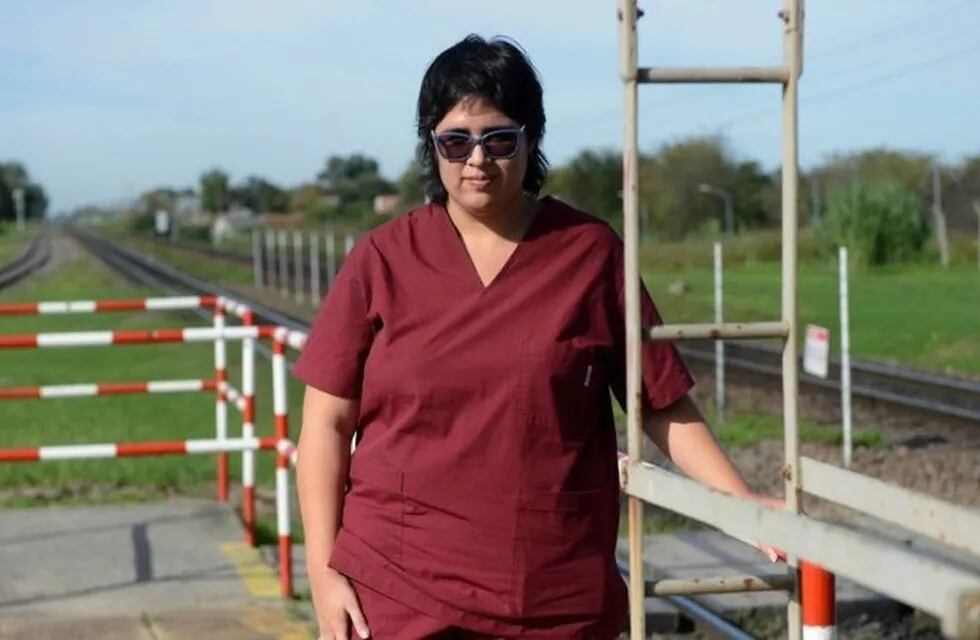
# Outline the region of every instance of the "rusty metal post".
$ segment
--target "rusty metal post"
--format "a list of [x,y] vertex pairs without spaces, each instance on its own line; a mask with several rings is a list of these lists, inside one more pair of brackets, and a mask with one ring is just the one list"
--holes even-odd
[[[802,0],[786,0],[780,16],[784,22],[784,64],[787,71],[782,96],[782,319],[788,326],[788,335],[783,347],[784,445],[785,460],[783,470],[785,485],[786,510],[798,514],[801,508],[800,461],[798,413],[798,361],[797,357],[798,305],[797,291],[798,273],[798,81],[802,68]],[[803,634],[799,587],[791,592],[787,607],[788,640],[801,640]]]
[[[623,160],[624,264],[625,325],[626,337],[628,473],[631,466],[639,463],[642,451],[642,405],[640,401],[642,390],[641,355],[642,340],[639,298],[641,285],[638,264],[638,152],[637,45],[636,24],[638,12],[635,0],[620,0],[618,9],[620,74],[623,82],[624,94]],[[630,636],[632,640],[646,639],[644,596],[643,537],[643,501],[631,495],[628,500],[630,592]]]

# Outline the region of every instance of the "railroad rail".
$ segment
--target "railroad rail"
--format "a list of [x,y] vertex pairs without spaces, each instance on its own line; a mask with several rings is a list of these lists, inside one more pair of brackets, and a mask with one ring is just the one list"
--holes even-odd
[[[877,362],[851,360],[852,392],[854,396],[951,418],[980,422],[980,380],[975,380],[915,370]],[[763,344],[748,344],[742,341],[726,341],[725,367],[771,377],[779,376],[780,351],[775,347]],[[840,359],[830,358],[827,379],[800,372],[800,382],[810,388],[840,391]],[[715,351],[709,347],[681,344],[680,349],[685,358],[715,363]]]
[[47,264],[51,254],[51,240],[49,232],[43,229],[36,233],[27,246],[15,258],[5,265],[0,266],[0,289],[10,286],[21,280],[31,273]]

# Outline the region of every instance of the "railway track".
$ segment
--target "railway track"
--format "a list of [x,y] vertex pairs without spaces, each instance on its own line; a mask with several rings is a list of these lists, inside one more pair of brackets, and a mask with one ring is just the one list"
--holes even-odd
[[15,258],[5,265],[0,266],[0,289],[8,287],[21,280],[31,273],[47,264],[51,254],[51,242],[50,233],[45,229],[41,229],[31,240],[25,249],[20,252]]
[[[904,408],[922,411],[941,416],[980,423],[980,381],[913,370],[881,363],[851,360],[852,396],[886,403]],[[725,366],[729,368],[776,378],[781,376],[781,351],[774,346],[742,341],[725,341]],[[840,360],[831,357],[827,379],[800,372],[800,385],[831,391],[840,391]],[[713,363],[716,355],[710,345],[702,346],[687,343],[679,345],[683,357]]]
[[[102,238],[74,229],[69,229],[68,233],[90,252],[112,268],[131,280],[169,292],[185,292],[226,296],[237,299],[251,307],[260,323],[272,323],[307,332],[308,327],[303,321],[216,285],[199,279],[171,266],[130,250]],[[696,599],[682,596],[672,596],[664,599],[675,608],[686,623],[686,628],[694,627],[711,637],[727,640],[747,640],[753,638],[734,623],[707,607]]]

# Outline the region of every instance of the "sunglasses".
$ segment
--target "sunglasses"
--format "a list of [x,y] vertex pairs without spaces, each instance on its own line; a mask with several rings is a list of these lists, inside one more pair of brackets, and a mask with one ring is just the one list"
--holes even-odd
[[487,156],[493,160],[507,159],[516,155],[525,129],[523,125],[517,128],[507,128],[491,130],[479,136],[457,131],[453,131],[437,134],[433,129],[431,133],[432,139],[440,154],[447,160],[453,162],[461,162],[467,160],[476,146],[480,145]]

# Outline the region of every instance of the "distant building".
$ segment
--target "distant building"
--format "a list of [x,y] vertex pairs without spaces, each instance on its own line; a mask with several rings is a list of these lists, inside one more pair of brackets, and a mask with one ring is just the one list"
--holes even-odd
[[211,226],[211,235],[212,243],[216,245],[220,244],[240,230],[250,229],[260,225],[260,219],[254,212],[247,208],[243,207],[237,207],[228,212],[216,216]]
[[200,212],[202,208],[201,203],[201,199],[196,195],[192,193],[177,195],[174,200],[174,213],[180,217],[189,218]]
[[400,198],[398,194],[381,194],[374,197],[373,204],[373,209],[376,214],[387,214],[393,212],[398,205]]

